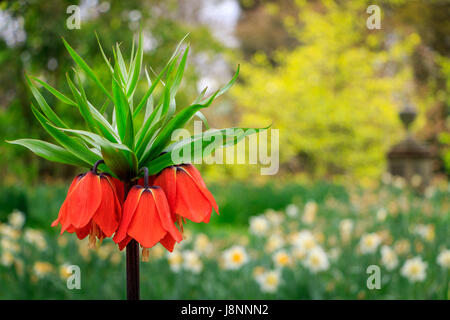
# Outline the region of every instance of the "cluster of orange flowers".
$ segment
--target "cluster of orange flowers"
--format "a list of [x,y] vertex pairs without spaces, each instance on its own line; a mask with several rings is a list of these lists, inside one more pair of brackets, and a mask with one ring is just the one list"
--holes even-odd
[[183,164],[165,168],[159,174],[149,177],[147,173],[131,188],[125,197],[124,183],[108,174],[97,172],[97,165],[90,171],[76,177],[69,188],[67,196],[59,212],[58,218],[52,223],[52,227],[61,224],[61,234],[65,231],[76,234],[79,239],[83,239],[89,235],[90,245],[95,245],[97,239],[101,240],[114,235],[113,239],[118,245],[121,251],[133,239],[137,241],[143,249],[143,260],[148,256],[148,250],[159,242],[169,251],[173,251],[175,243],[182,241],[183,223],[187,219],[197,223],[202,222],[209,223],[213,207],[218,214],[218,207],[214,198],[207,188],[198,170],[192,164]]

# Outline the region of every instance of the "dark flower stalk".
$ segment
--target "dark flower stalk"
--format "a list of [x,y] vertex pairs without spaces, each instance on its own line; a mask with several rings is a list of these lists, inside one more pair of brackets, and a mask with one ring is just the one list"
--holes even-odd
[[[127,289],[127,300],[140,300],[140,276],[139,245],[136,240],[132,239],[126,247],[126,267]],[[129,192],[134,185],[132,182],[124,184],[124,193],[126,198]]]

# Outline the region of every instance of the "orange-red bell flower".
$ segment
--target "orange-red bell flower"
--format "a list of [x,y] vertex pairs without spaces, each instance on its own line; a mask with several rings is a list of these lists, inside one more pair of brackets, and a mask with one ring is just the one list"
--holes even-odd
[[163,189],[166,194],[173,217],[181,227],[181,217],[197,223],[202,222],[208,223],[210,219],[213,208],[219,214],[218,206],[214,198],[208,189],[199,172],[192,164],[184,164],[166,168],[155,177],[154,185],[159,186]]
[[122,212],[121,206],[113,178],[105,174],[97,174],[94,170],[78,176],[74,179],[70,187],[66,198],[59,212],[58,218],[52,223],[52,227],[61,224],[61,234],[65,231],[72,233],[76,232],[78,239],[83,239],[89,234],[90,244],[94,245],[97,238],[101,240],[106,237],[111,237],[118,228]]
[[165,246],[168,251],[173,251],[173,244],[167,242],[163,239],[170,238],[177,242],[182,241],[182,236],[171,216],[170,209],[164,191],[158,187],[145,187],[137,185],[131,188],[124,204],[123,211],[123,216],[118,229],[113,239],[119,245],[120,251],[133,239],[137,241],[143,248],[143,261],[148,257],[148,249],[160,242]]

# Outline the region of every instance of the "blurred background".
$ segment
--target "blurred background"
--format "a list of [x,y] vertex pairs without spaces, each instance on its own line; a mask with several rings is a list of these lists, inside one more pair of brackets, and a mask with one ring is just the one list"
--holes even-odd
[[[69,92],[64,75],[75,65],[61,42],[63,36],[100,76],[108,76],[95,36],[96,31],[108,56],[112,55],[111,47],[118,41],[125,50],[130,50],[133,36],[142,27],[144,39],[144,64],[158,72],[165,64],[179,41],[187,34],[191,46],[187,71],[177,98],[177,106],[187,106],[206,85],[210,93],[229,81],[239,63],[241,67],[240,79],[229,92],[205,112],[211,127],[261,127],[272,123],[272,129],[280,129],[280,171],[274,176],[260,175],[260,165],[203,165],[199,167],[221,209],[221,215],[213,217],[209,225],[188,224],[186,239],[173,254],[168,255],[158,246],[152,250],[150,263],[142,263],[142,298],[245,299],[270,298],[307,299],[415,299],[448,299],[450,278],[449,199],[450,148],[449,115],[450,91],[450,0],[333,1],[329,0],[200,0],[104,1],[100,0],[56,1],[21,0],[0,2],[0,288],[0,298],[37,299],[116,299],[125,297],[124,257],[108,239],[95,251],[69,234],[61,236],[50,227],[64,199],[69,182],[79,169],[45,161],[23,148],[4,142],[25,137],[51,140],[33,116],[30,107],[32,97],[24,79],[24,72],[37,76],[63,92]],[[63,104],[42,90],[51,107],[70,124],[79,127],[84,123],[76,110]],[[70,290],[66,288],[67,265],[80,265],[82,276],[82,290]],[[371,291],[366,285],[368,265],[381,267],[381,289]],[[80,5],[81,29],[69,30],[66,25],[69,5]],[[369,29],[367,8],[374,4],[379,5],[381,29]],[[99,94],[92,83],[85,82],[86,91],[91,97]],[[138,96],[146,89],[138,86]]]

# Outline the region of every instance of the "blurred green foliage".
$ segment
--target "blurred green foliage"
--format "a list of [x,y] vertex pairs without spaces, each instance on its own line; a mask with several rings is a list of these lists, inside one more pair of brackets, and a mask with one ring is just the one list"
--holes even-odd
[[441,67],[441,76],[445,81],[445,85],[444,89],[439,92],[439,98],[442,99],[447,107],[446,109],[447,117],[445,125],[446,125],[447,131],[441,133],[439,137],[440,141],[444,146],[441,152],[442,158],[448,174],[450,175],[450,58],[442,56],[439,60]]
[[293,17],[286,17],[284,23],[300,44],[294,50],[278,50],[271,57],[274,62],[261,52],[254,54],[251,61],[243,65],[242,83],[234,92],[237,106],[242,112],[242,120],[244,127],[267,121],[273,121],[273,127],[280,129],[280,153],[282,163],[299,163],[302,168],[314,177],[345,175],[366,179],[379,177],[384,168],[385,153],[394,142],[401,138],[402,129],[396,116],[408,85],[413,81],[413,71],[410,64],[410,57],[420,42],[420,37],[415,33],[399,37],[390,43],[386,32],[367,29],[365,20],[360,17],[370,2],[364,1],[347,2],[343,5],[333,1],[323,1],[321,11],[313,4],[299,1],[298,23]]

